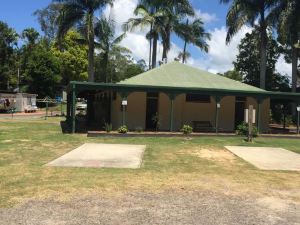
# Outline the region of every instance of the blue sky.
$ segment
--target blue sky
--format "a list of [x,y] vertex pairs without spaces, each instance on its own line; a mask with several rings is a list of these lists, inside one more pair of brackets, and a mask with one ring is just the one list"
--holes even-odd
[[[19,33],[25,28],[29,27],[33,27],[39,30],[39,25],[36,20],[37,19],[33,16],[33,12],[38,9],[45,7],[52,1],[50,0],[1,0],[0,15],[0,20],[7,22],[11,26],[15,28]],[[209,28],[219,27],[223,25],[225,20],[227,7],[226,5],[220,5],[218,0],[191,0],[194,7],[206,13],[213,14],[217,15],[217,20],[213,22],[206,24],[206,27]]]
[[[232,61],[234,61],[238,52],[237,47],[240,41],[244,36],[246,32],[251,32],[250,28],[245,26],[243,30],[237,34],[230,45],[225,45],[226,30],[225,25],[225,21],[228,5],[221,5],[218,0],[191,0],[192,3],[198,15],[204,20],[206,29],[212,34],[212,39],[210,42],[209,40],[210,50],[208,54],[202,52],[197,48],[192,46],[188,46],[188,50],[192,55],[188,62],[190,64],[199,68],[213,72],[224,72],[233,68]],[[45,7],[52,1],[50,0],[1,0],[0,15],[0,20],[5,22],[19,33],[24,29],[29,27],[33,27],[41,32],[37,21],[33,14],[35,10]],[[148,60],[148,43],[144,37],[147,30],[142,31],[136,31],[127,35],[127,37],[121,44],[131,50],[135,58]],[[138,0],[115,0],[113,9],[109,8],[109,7],[104,10],[104,15],[112,14],[119,28],[128,18],[133,17],[132,12],[136,5]],[[169,53],[169,58],[172,59],[177,56],[183,45],[182,41],[173,35],[172,41],[173,41],[172,49]],[[285,63],[282,57],[280,59],[277,66],[277,70],[282,73],[290,74],[290,70],[291,66]],[[161,46],[158,53],[159,55],[161,52]]]

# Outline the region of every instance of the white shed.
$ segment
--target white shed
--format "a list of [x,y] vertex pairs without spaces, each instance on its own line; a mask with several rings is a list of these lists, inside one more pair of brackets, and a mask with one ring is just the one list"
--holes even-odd
[[13,108],[15,108],[16,113],[17,112],[21,112],[30,111],[33,109],[36,109],[36,99],[37,95],[36,94],[20,93],[0,93],[0,112],[5,112]]

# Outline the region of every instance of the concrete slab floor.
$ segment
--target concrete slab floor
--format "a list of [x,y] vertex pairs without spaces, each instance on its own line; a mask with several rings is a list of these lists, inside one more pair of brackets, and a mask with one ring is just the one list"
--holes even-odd
[[225,146],[229,151],[260,169],[267,170],[283,170],[300,171],[300,154],[295,153],[282,148],[260,147],[253,147],[231,146]]
[[93,167],[122,168],[139,168],[141,164],[144,151],[145,151],[146,145],[136,145],[114,144],[102,144],[86,143],[77,148],[70,152],[62,156],[47,164],[46,166],[69,167]]

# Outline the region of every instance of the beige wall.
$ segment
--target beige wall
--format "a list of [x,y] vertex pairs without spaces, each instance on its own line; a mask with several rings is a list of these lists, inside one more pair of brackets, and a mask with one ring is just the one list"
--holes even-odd
[[[263,101],[260,109],[261,117],[261,128],[262,132],[268,132],[269,128],[270,104],[270,99],[268,98]],[[246,106],[248,109],[249,105],[253,105],[254,109],[258,110],[257,109],[257,103],[255,99],[250,97],[248,98],[247,99]],[[257,114],[257,111],[256,112]]]
[[[140,127],[145,130],[146,110],[146,93],[142,92],[135,92],[130,94],[127,98],[128,106],[127,104],[126,119],[125,117],[126,124],[130,130],[134,130],[139,127]],[[113,129],[116,129],[122,125],[122,120],[121,103],[122,99],[118,94],[117,97],[112,103],[112,121]]]
[[[211,103],[193,103],[185,101],[185,93],[177,96],[174,102],[173,126],[175,130],[180,130],[183,124],[188,124],[192,125],[192,121],[210,121],[213,126],[215,125],[215,112],[216,104],[213,97],[211,97]],[[126,124],[130,130],[134,130],[138,127],[145,129],[146,111],[146,93],[138,92],[128,95],[128,103],[126,115]],[[221,99],[221,107],[219,113],[219,125],[220,131],[234,131],[235,115],[235,97],[231,96],[228,96]],[[169,130],[170,126],[170,101],[168,95],[160,92],[158,102],[158,108],[160,123],[160,130]],[[117,129],[122,123],[121,98],[118,94],[117,97],[112,104],[112,119],[113,129]],[[262,117],[262,130],[267,132],[269,119],[269,111],[270,101],[268,99],[263,102],[261,109]],[[246,106],[247,108],[251,103],[256,110],[257,106],[255,99],[247,97]]]

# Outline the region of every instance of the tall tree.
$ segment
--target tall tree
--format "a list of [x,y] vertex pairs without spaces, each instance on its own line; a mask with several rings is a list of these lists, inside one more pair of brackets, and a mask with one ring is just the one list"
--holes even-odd
[[110,82],[114,83],[128,78],[141,73],[145,71],[146,64],[144,60],[136,62],[134,61],[130,51],[128,49],[115,44],[111,49],[110,52],[110,59],[105,72],[104,71],[103,60],[104,62],[104,56],[103,52],[100,52],[100,53],[96,55],[96,68],[95,72],[97,79],[97,81],[101,82],[105,82],[106,78],[102,76],[106,71],[107,77],[111,78],[110,79]]
[[47,96],[54,97],[57,93],[61,78],[60,73],[60,63],[58,58],[53,55],[47,45],[45,41],[40,41],[36,47],[32,51],[28,59],[28,62],[26,66],[25,73],[27,74],[28,80],[27,78],[28,90],[29,92],[38,94],[40,98]]
[[164,29],[161,29],[161,33],[162,43],[163,47],[162,60],[167,60],[167,55],[171,47],[171,35],[176,29],[176,25],[179,23],[177,22],[188,16],[194,16],[194,11],[189,1],[187,0],[162,0],[160,1],[159,2],[159,6],[163,11],[164,12],[162,21]]
[[209,47],[206,40],[210,40],[211,35],[205,31],[202,20],[200,19],[196,19],[190,23],[188,18],[185,23],[180,23],[176,25],[175,29],[175,33],[184,40],[184,44],[182,56],[182,62],[185,63],[187,54],[186,53],[187,44],[192,44],[198,47],[202,50],[206,52],[208,52]]
[[58,26],[57,26],[56,22],[60,12],[62,8],[62,4],[61,3],[53,2],[46,7],[42,9],[37,10],[34,12],[34,16],[36,16],[39,23],[41,27],[41,29],[44,33],[47,39],[54,40],[57,35]]
[[159,33],[161,28],[161,23],[160,22],[163,14],[162,10],[158,9],[157,5],[155,5],[157,1],[149,2],[151,1],[141,1],[134,11],[134,14],[139,17],[135,18],[131,18],[125,23],[123,27],[125,31],[131,31],[138,27],[142,29],[146,27],[149,27],[150,29],[147,35],[149,42],[150,47],[149,50],[149,70],[150,68],[154,68],[156,67],[157,55],[157,46],[159,37]]
[[[235,71],[239,73],[242,77],[242,82],[258,87],[260,86],[259,77],[260,64],[257,60],[260,54],[259,47],[260,46],[259,39],[260,34],[258,30],[255,30],[250,33],[247,33],[243,39],[238,47],[239,53],[235,62],[234,63]],[[287,77],[280,74],[276,72],[275,67],[277,61],[280,55],[281,50],[279,45],[273,38],[270,32],[267,37],[268,37],[267,59],[266,68],[266,89],[272,91],[289,91],[289,81]]]
[[220,72],[220,75],[231,79],[234,80],[240,81],[241,82],[243,81],[243,77],[242,74],[235,70],[230,70],[222,74]]
[[291,58],[292,68],[292,92],[296,92],[297,86],[298,68],[298,60],[300,51],[298,49],[296,45],[300,38],[300,0],[277,0],[278,4],[271,12],[268,18],[272,23],[277,31],[278,35],[278,39],[281,44],[287,47],[288,58]]
[[258,28],[260,36],[260,48],[259,46],[260,52],[260,88],[265,89],[266,83],[266,72],[267,54],[266,49],[267,51],[267,27],[268,25],[266,19],[268,12],[276,5],[276,1],[272,0],[220,0],[221,3],[227,3],[232,2],[227,15],[226,21],[226,25],[228,30],[226,40],[227,43],[229,43],[234,35],[246,24],[253,26],[255,25],[256,20],[258,20]]
[[[95,27],[96,43],[96,47],[102,52],[103,56],[103,60],[104,72],[105,82],[109,82],[108,72],[107,70],[110,59],[110,53],[113,48],[119,45],[119,44],[125,37],[125,33],[122,34],[116,37],[115,24],[114,20],[111,17],[107,18],[103,16],[96,24]],[[109,80],[112,81],[112,79]]]
[[66,34],[69,29],[76,25],[80,24],[84,26],[85,33],[85,37],[88,43],[88,80],[92,82],[94,81],[94,53],[95,45],[94,41],[95,37],[94,32],[94,16],[95,12],[103,7],[108,4],[112,4],[112,0],[54,0],[61,3],[62,3],[62,8],[59,16],[57,20],[59,25],[58,32],[58,37],[61,38]]
[[10,85],[10,83],[14,80],[13,77],[14,71],[13,71],[15,59],[14,58],[14,54],[15,52],[14,47],[17,45],[18,35],[15,30],[11,28],[5,23],[1,21],[0,22],[0,89],[9,89]]
[[26,84],[29,79],[29,75],[27,74],[26,73],[26,69],[28,65],[28,61],[32,53],[40,40],[39,37],[40,39],[39,33],[33,28],[27,28],[23,30],[21,34],[21,38],[23,39],[23,44],[19,50],[18,53],[18,57],[17,61],[18,65],[18,85],[20,89],[20,84],[23,85],[22,89],[20,90],[25,91],[27,86]]
[[61,84],[64,86],[68,85],[70,81],[87,81],[88,77],[87,70],[88,65],[88,61],[86,56],[88,52],[88,48],[86,44],[81,44],[77,41],[81,39],[81,35],[76,31],[72,29],[66,34],[59,45],[57,42],[53,43],[51,47],[51,53],[59,59],[61,80]]
[[36,43],[38,39],[39,35],[38,31],[37,31],[33,28],[27,28],[23,30],[21,36],[27,43],[27,46],[29,49],[33,47]]

